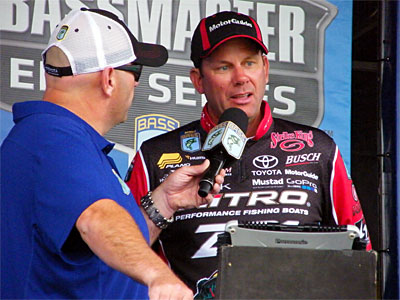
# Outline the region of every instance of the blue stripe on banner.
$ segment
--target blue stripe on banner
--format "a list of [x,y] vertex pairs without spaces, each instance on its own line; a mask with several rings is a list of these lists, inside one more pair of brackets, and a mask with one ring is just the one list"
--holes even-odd
[[324,81],[325,114],[322,122],[320,128],[328,132],[333,138],[338,145],[347,168],[350,173],[351,165],[351,91],[352,45],[352,19],[353,5],[352,1],[334,0],[328,1],[338,8],[338,14],[326,30],[325,48]]
[[0,145],[6,137],[13,126],[14,124],[12,114],[11,112],[1,109],[0,110]]

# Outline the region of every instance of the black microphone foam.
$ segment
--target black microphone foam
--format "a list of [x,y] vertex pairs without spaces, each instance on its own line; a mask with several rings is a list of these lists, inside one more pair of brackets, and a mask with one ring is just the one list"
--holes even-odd
[[230,121],[236,124],[242,131],[242,132],[246,133],[248,125],[248,118],[245,112],[242,110],[238,108],[233,107],[224,111],[220,117],[218,124],[222,123],[226,121]]
[[[218,145],[213,149],[209,150],[208,158],[210,161],[210,165],[202,179],[199,184],[199,189],[198,194],[202,197],[206,197],[212,188],[214,182],[215,176],[219,174],[220,170],[233,158],[226,151],[222,145]],[[248,118],[245,112],[238,108],[229,108],[223,112],[219,119],[218,124],[229,121],[233,123],[245,134],[248,124]],[[211,130],[209,134],[210,135],[212,134],[213,130]]]

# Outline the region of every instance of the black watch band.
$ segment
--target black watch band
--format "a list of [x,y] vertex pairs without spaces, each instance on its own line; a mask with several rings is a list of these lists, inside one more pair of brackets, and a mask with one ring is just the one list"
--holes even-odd
[[152,192],[150,190],[146,195],[141,198],[141,205],[147,214],[149,218],[153,221],[155,225],[161,229],[163,229],[167,228],[169,224],[170,224],[174,221],[174,217],[172,216],[168,219],[161,215],[159,211],[154,205],[154,203],[151,196]]

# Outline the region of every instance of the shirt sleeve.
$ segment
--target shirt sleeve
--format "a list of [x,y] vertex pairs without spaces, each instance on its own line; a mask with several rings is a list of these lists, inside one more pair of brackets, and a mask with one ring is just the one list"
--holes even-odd
[[372,248],[369,238],[367,227],[361,206],[354,184],[347,171],[338,147],[336,145],[335,157],[334,155],[331,180],[331,189],[332,211],[333,217],[338,225],[353,225],[357,226],[361,233],[361,238],[367,242],[367,250],[371,250]]
[[127,175],[126,182],[138,204],[140,205],[140,200],[150,189],[150,184],[148,171],[147,166],[142,153],[141,148],[136,154],[132,162]]
[[[112,172],[111,166],[106,162],[107,158],[96,146],[91,137],[85,130],[71,123],[63,126],[50,128],[46,131],[38,142],[36,170],[35,198],[35,210],[37,227],[42,241],[53,251],[60,255],[66,260],[74,258],[75,263],[86,259],[92,255],[85,244],[80,240],[80,236],[75,229],[76,220],[87,207],[98,200],[112,197],[109,182],[110,176],[106,176],[106,172]],[[75,246],[64,248],[66,241],[72,239]]]

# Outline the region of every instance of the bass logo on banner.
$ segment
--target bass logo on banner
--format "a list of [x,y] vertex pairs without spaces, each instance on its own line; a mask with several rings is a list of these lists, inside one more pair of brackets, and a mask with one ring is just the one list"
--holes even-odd
[[180,126],[180,122],[173,118],[165,115],[159,114],[146,114],[148,115],[143,115],[135,118],[135,136],[134,147],[135,151],[139,150],[142,143],[147,140],[151,138],[178,128]]

